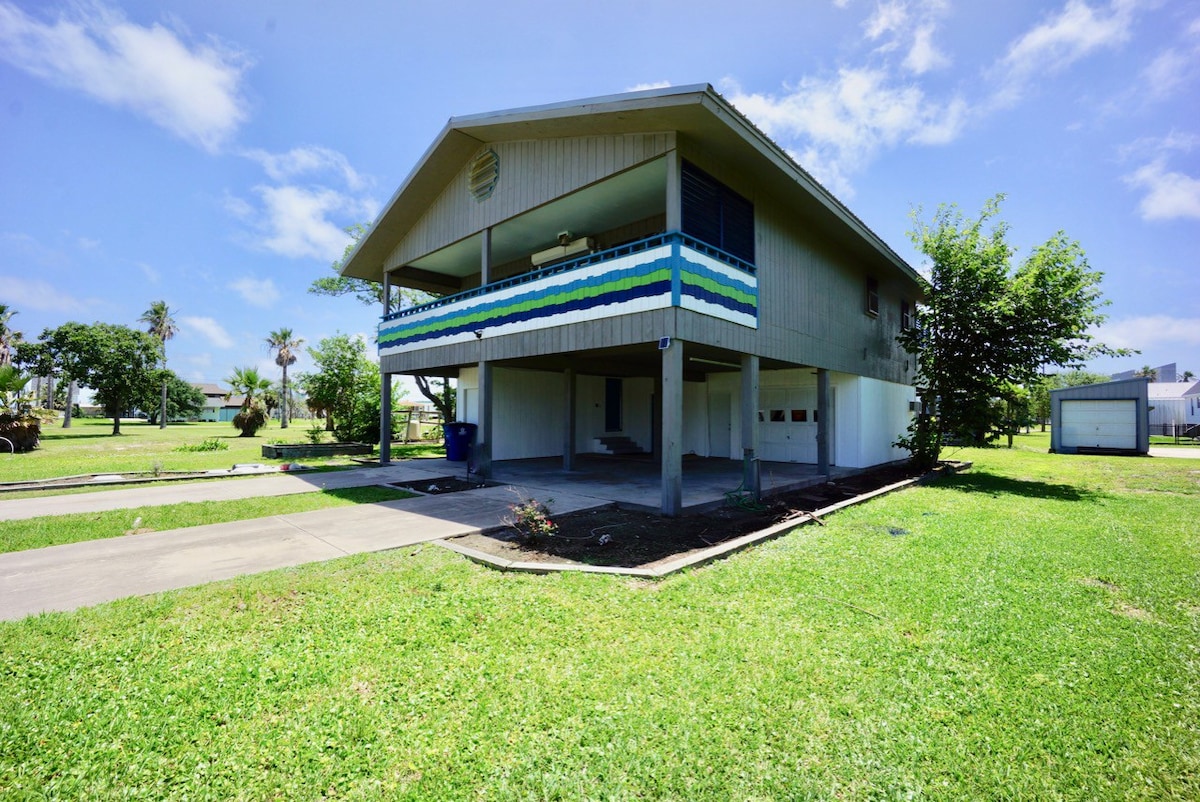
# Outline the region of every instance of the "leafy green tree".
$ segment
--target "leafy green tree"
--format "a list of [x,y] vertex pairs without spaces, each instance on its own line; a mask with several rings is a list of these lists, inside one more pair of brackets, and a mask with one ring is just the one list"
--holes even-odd
[[147,332],[153,336],[160,342],[161,352],[161,366],[164,372],[162,385],[159,418],[159,428],[166,428],[169,415],[167,410],[168,400],[168,390],[166,372],[166,342],[178,332],[178,327],[166,302],[160,300],[152,303],[138,320],[148,325]]
[[[309,293],[334,297],[351,296],[366,305],[382,308],[384,299],[382,283],[341,276],[341,268],[361,239],[370,230],[367,224],[356,224],[345,229],[352,239],[345,249],[342,257],[330,266],[336,275],[315,279],[308,289]],[[432,380],[427,376],[415,375],[414,379],[418,389],[438,410],[446,421],[454,420],[454,399],[449,390],[449,380]],[[393,288],[393,300],[394,308],[424,304],[439,296],[434,294],[406,288]],[[311,402],[309,408],[320,409],[320,402]]]
[[233,426],[238,429],[243,437],[251,437],[266,425],[268,417],[264,396],[271,388],[271,381],[264,377],[252,366],[234,368],[233,373],[223,380],[232,388],[228,397],[236,394],[243,397],[241,408],[232,421]]
[[150,335],[122,325],[99,323],[88,325],[72,322],[47,332],[43,335],[60,361],[66,376],[93,390],[95,398],[113,420],[112,435],[120,435],[120,416],[136,405],[136,399],[161,378],[155,369],[161,352],[160,342]]
[[205,395],[194,385],[186,381],[170,370],[161,371],[153,384],[135,401],[136,407],[148,413],[148,424],[157,425],[161,414],[160,391],[163,384],[168,388],[167,403],[167,413],[169,418],[175,420],[197,417],[203,412],[206,400]]
[[288,415],[289,411],[288,400],[288,368],[297,361],[296,351],[304,344],[303,338],[295,337],[291,328],[283,327],[270,333],[266,339],[267,347],[275,354],[275,362],[282,370],[281,390],[277,397],[279,403],[281,428],[288,428]]
[[1101,273],[1091,270],[1080,246],[1060,232],[1038,247],[1014,270],[1012,249],[1006,241],[1008,226],[997,219],[1003,195],[989,200],[978,219],[966,221],[955,206],[940,206],[931,223],[918,221],[910,235],[918,249],[931,261],[925,301],[916,310],[914,326],[901,333],[898,341],[917,358],[916,388],[922,408],[900,445],[910,449],[919,468],[934,466],[948,438],[980,445],[993,441],[1003,429],[1006,405],[996,403],[1014,385],[1031,386],[1047,366],[1076,367],[1095,356],[1128,354],[1096,342],[1089,332],[1102,322]]
[[[327,418],[327,428],[331,429],[339,440],[351,440],[365,442],[378,442],[380,435],[381,382],[378,366],[366,356],[366,345],[362,339],[340,333],[323,339],[316,346],[308,349],[317,371],[300,375],[299,381],[309,399],[310,408],[323,411]],[[393,388],[393,404],[397,399],[397,392]]]

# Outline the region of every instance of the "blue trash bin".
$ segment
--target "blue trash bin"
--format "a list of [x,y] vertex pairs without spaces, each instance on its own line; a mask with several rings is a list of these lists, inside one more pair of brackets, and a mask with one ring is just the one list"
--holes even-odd
[[447,461],[464,462],[468,460],[470,448],[476,437],[477,425],[463,422],[443,423],[446,446]]

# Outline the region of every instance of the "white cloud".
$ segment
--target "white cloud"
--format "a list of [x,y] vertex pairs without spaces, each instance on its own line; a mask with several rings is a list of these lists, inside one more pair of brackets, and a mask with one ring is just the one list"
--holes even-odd
[[181,334],[194,334],[206,340],[214,347],[222,349],[228,349],[234,347],[234,340],[219,323],[210,317],[186,316],[181,319],[179,329]]
[[907,4],[901,0],[894,0],[890,2],[881,2],[876,7],[875,13],[870,16],[863,25],[868,39],[875,40],[889,33],[894,33],[904,28],[908,20],[908,11]]
[[372,220],[375,214],[374,205],[362,199],[356,199],[329,188],[308,188],[296,186],[260,186],[256,188],[262,203],[260,226],[263,234],[261,245],[270,251],[294,258],[311,258],[332,261],[341,255],[350,239],[342,226],[332,221],[331,216],[338,215],[353,221]]
[[97,4],[76,7],[73,16],[63,15],[49,23],[35,19],[10,2],[0,2],[0,55],[16,67],[56,85],[74,89],[108,105],[132,110],[186,141],[211,152],[219,150],[247,117],[247,102],[241,91],[242,76],[249,64],[246,56],[212,39],[204,43],[187,43],[179,34],[156,23],[147,27],[128,22],[120,11]]
[[1107,321],[1097,333],[1097,338],[1112,347],[1145,350],[1164,345],[1181,350],[1200,346],[1200,318],[1181,318],[1164,315],[1153,315]]
[[61,313],[65,315],[80,314],[85,313],[99,302],[93,300],[80,300],[69,295],[60,288],[45,281],[27,279],[15,276],[0,275],[0,298],[12,308]]
[[272,279],[261,279],[244,278],[233,282],[230,286],[241,296],[246,303],[262,308],[269,308],[279,299],[280,294]]
[[1036,78],[1050,72],[1061,70],[1098,49],[1118,46],[1129,38],[1132,21],[1138,4],[1138,0],[1112,0],[1107,9],[1099,10],[1080,0],[1068,0],[1064,7],[1014,41],[998,65],[1001,86],[994,101],[999,105],[1008,106],[1018,102],[1029,84]]
[[792,140],[804,140],[807,144],[799,159],[804,166],[839,194],[849,194],[848,175],[861,169],[882,149],[906,143],[930,145],[947,143],[957,138],[967,119],[967,105],[959,98],[944,103],[929,99],[918,86],[894,83],[882,69],[846,69],[829,79],[808,78],[778,96],[759,93],[746,93],[730,80],[725,82],[726,94],[733,103],[769,135],[786,146]]
[[950,65],[950,59],[933,44],[933,35],[936,29],[931,23],[917,28],[913,35],[913,43],[904,61],[904,66],[912,72],[918,75]]
[[149,283],[157,285],[160,281],[161,277],[158,271],[147,263],[138,262],[136,265]]
[[255,149],[244,151],[246,157],[261,164],[267,174],[272,180],[283,183],[302,175],[334,173],[339,176],[348,188],[356,191],[365,187],[366,181],[353,169],[344,155],[334,150],[318,146],[296,147],[286,153],[275,154],[262,150]]
[[1179,172],[1167,171],[1165,157],[1154,160],[1125,177],[1126,184],[1146,191],[1139,204],[1139,209],[1143,219],[1149,221],[1187,218],[1200,220],[1200,180]]

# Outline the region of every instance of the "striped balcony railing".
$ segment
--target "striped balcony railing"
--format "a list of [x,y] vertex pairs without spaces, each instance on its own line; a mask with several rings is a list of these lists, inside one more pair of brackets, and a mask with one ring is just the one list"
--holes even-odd
[[758,300],[756,267],[682,233],[669,233],[648,238],[445,297],[385,316],[379,326],[379,353],[383,355],[407,349],[469,341],[481,330],[492,336],[515,333],[669,307],[680,307],[756,329]]

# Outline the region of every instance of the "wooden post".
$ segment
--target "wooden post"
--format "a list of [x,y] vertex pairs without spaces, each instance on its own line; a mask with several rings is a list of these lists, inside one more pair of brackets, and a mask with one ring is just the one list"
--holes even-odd
[[486,480],[492,477],[492,460],[493,426],[492,414],[494,385],[492,363],[481,360],[478,364],[478,414],[476,442],[472,454],[475,465],[474,471],[478,478]]
[[682,510],[682,453],[683,417],[683,342],[672,339],[668,347],[662,350],[662,386],[661,509],[663,516],[678,517]]
[[576,376],[573,368],[569,368],[564,371],[564,420],[563,443],[563,470],[568,471],[574,470],[575,459],[576,421]]
[[380,435],[379,456],[379,464],[389,464],[391,460],[391,425],[392,411],[391,407],[392,385],[392,377],[390,373],[382,372],[381,377]]
[[743,454],[743,489],[758,498],[760,493],[760,474],[755,463],[757,459],[760,360],[757,355],[743,354],[741,360],[741,386],[740,402],[741,414],[740,425]]

